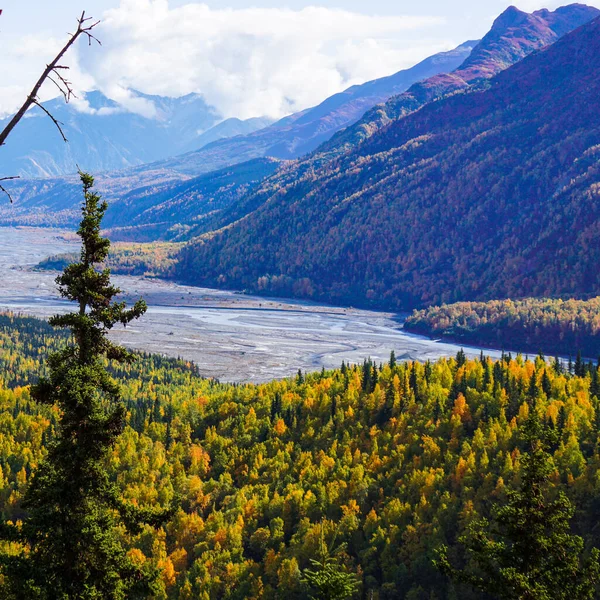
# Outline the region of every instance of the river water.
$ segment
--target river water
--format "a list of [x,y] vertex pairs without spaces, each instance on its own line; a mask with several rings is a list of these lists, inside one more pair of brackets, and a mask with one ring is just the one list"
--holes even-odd
[[[455,354],[460,348],[452,344],[438,342],[404,332],[401,328],[401,316],[396,314],[247,296],[233,292],[185,286],[163,281],[138,277],[114,276],[116,282],[126,293],[126,299],[145,298],[149,306],[147,314],[139,321],[114,333],[113,337],[125,346],[195,361],[203,375],[231,382],[260,382],[292,375],[300,369],[310,371],[338,367],[342,362],[361,363],[367,357],[383,363],[393,349],[398,359],[414,359],[422,361]],[[77,250],[79,246],[70,232],[48,229],[2,227],[0,231],[0,308],[43,317],[70,309],[69,304],[58,297],[54,280],[56,273],[35,270],[34,266],[49,255]],[[479,355],[480,348],[464,348],[467,355]],[[499,356],[499,352],[485,350],[486,355]]]

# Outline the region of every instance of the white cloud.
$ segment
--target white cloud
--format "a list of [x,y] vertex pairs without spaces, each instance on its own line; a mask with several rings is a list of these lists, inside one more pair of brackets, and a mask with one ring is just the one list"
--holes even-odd
[[[152,103],[130,94],[130,88],[149,94],[177,96],[193,92],[201,94],[226,117],[281,116],[317,104],[326,97],[351,85],[394,73],[437,51],[449,49],[454,43],[439,37],[440,18],[408,16],[370,16],[345,10],[311,7],[299,10],[254,8],[244,9],[215,9],[203,4],[192,3],[171,8],[167,0],[122,0],[119,7],[106,11],[97,30],[103,47],[90,47],[82,41],[66,60],[72,68],[69,74],[79,90],[99,89],[129,110],[151,117],[156,113]],[[8,54],[0,58],[3,80],[12,82],[10,86],[0,86],[0,112],[13,111],[43,67],[42,61],[51,56],[64,40],[30,38],[12,41]],[[45,86],[44,98],[56,95],[51,86]],[[91,108],[81,101],[75,108],[88,112]]]
[[424,39],[423,31],[441,21],[427,17],[386,17],[368,16],[347,11],[313,7],[295,11],[287,9],[213,9],[203,4],[190,4],[171,9],[166,0],[122,0],[120,7],[107,11],[98,32],[104,47],[96,49],[79,48],[79,59],[83,68],[94,80],[96,86],[116,100],[116,90],[136,89],[148,94],[181,95],[193,92],[202,94],[208,103],[218,108],[224,115],[245,118],[262,115],[277,117],[316,104],[329,95],[354,84],[392,73],[431,53],[451,46],[448,41]]

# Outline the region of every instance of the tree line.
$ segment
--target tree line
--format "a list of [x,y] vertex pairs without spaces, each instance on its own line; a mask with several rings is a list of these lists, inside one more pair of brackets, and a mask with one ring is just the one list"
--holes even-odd
[[548,354],[576,355],[578,351],[589,357],[597,357],[600,353],[600,298],[592,298],[588,300],[528,298],[521,300],[497,300],[486,302],[464,302],[431,307],[413,313],[405,322],[404,326],[408,331],[455,340],[460,343],[473,344],[536,353],[540,350]]

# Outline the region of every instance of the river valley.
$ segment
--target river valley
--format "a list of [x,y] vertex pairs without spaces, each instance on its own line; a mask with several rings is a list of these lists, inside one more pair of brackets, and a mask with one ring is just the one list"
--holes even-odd
[[[460,347],[447,343],[441,343],[404,332],[401,328],[401,315],[395,314],[249,296],[233,292],[178,285],[174,283],[140,277],[115,276],[114,281],[123,289],[128,300],[144,297],[150,308],[140,321],[124,329],[117,329],[112,337],[128,347],[182,358],[195,362],[203,375],[231,382],[260,382],[292,375],[299,369],[313,371],[318,369],[339,367],[342,361],[360,364],[367,356],[378,362],[386,361],[393,348],[398,359],[414,359],[422,361],[455,354]],[[54,280],[57,273],[37,270],[34,266],[49,255],[78,250],[79,246],[72,233],[54,229],[16,228],[0,227],[0,309],[44,317],[69,310],[69,304],[59,298]],[[480,348],[464,348],[467,354],[478,355]],[[499,352],[485,350],[486,355],[499,356]]]

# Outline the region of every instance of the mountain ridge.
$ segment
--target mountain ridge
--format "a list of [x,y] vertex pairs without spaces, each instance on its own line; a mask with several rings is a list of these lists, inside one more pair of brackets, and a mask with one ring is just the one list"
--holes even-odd
[[486,80],[519,61],[529,54],[551,44],[567,33],[600,15],[600,10],[581,4],[571,4],[552,12],[544,10],[527,13],[511,6],[496,18],[490,30],[458,68],[450,73],[437,75],[429,79],[415,84],[405,92],[388,100],[384,105],[375,107],[366,113],[357,123],[335,135],[319,149],[320,153],[337,155],[348,147],[359,143],[388,122],[400,118],[445,95],[465,90],[480,80]]
[[308,167],[290,186],[278,189],[250,214],[217,233],[193,243],[182,252],[177,276],[188,283],[222,286],[383,308],[406,309],[444,302],[510,297],[597,294],[600,282],[595,264],[600,260],[600,214],[596,206],[600,179],[599,67],[594,57],[600,55],[600,17],[497,75],[486,89],[452,96],[390,123],[343,157],[312,170]]
[[[108,98],[98,91],[91,91],[67,105],[61,97],[42,104],[61,124],[69,143],[65,145],[52,122],[38,106],[30,110],[11,136],[10,140],[2,149],[2,167],[4,173],[24,177],[58,177],[75,173],[79,164],[83,169],[95,172],[115,170],[145,164],[198,148],[219,138],[251,132],[270,123],[269,119],[261,118],[245,121],[225,120],[196,93],[176,98],[152,96],[132,91],[133,99],[145,102],[145,108],[150,112],[145,117]],[[0,128],[5,120],[0,120]]]

